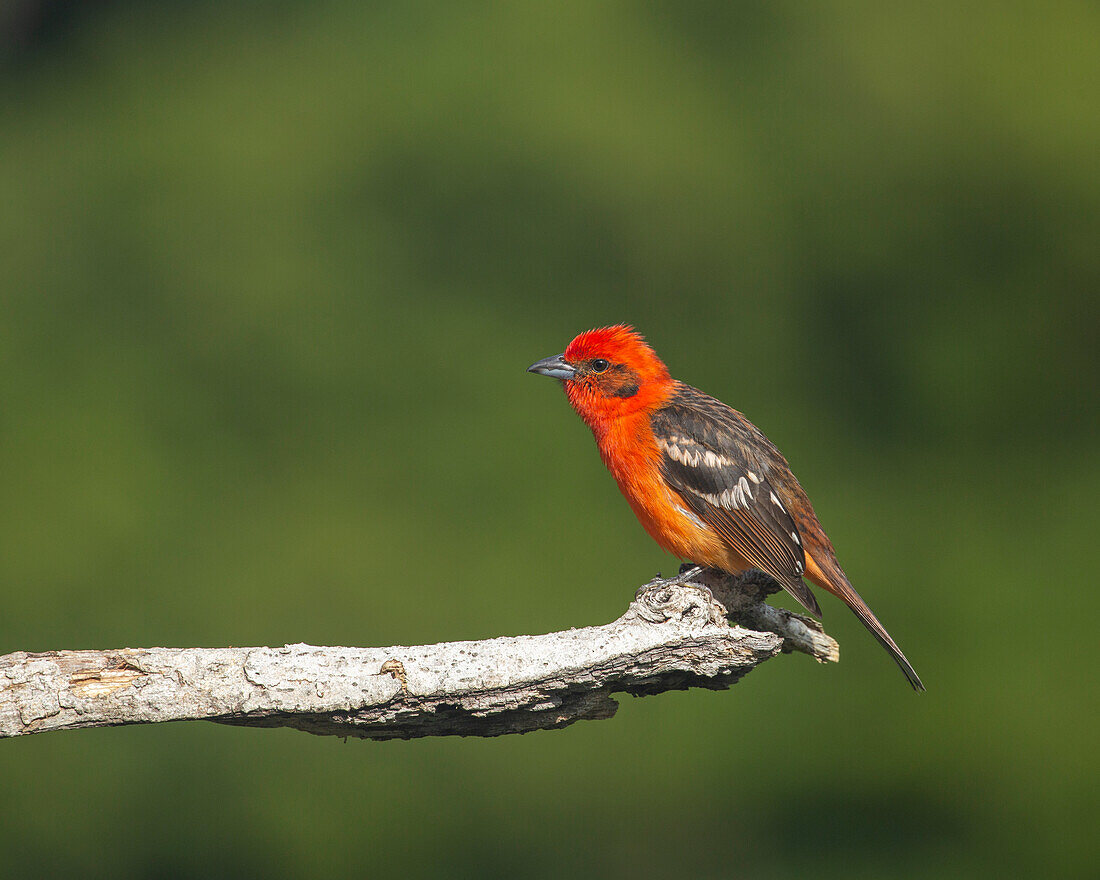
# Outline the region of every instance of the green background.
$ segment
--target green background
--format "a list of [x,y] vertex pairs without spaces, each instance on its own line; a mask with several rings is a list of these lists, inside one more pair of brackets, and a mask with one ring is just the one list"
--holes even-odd
[[770,3],[466,3],[6,4],[0,76],[0,651],[159,645],[406,644],[550,631],[618,617],[639,584],[676,566],[639,528],[557,386],[523,370],[591,325],[634,322],[679,376],[745,411],[789,455],[854,582],[921,672],[929,692],[913,695],[888,657],[839,602],[824,596],[825,624],[842,643],[843,662],[827,668],[798,655],[773,660],[731,690],[624,700],[616,719],[520,737],[375,743],[195,723],[32,736],[0,743],[0,872],[5,876],[225,877],[428,876],[958,877],[1091,874],[1099,815],[1093,562],[1098,531],[1100,330],[1100,11],[1092,3]]

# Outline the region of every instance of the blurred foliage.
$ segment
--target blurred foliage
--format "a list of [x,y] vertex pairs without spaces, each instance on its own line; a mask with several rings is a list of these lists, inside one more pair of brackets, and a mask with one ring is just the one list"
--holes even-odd
[[616,720],[520,738],[372,744],[196,724],[32,737],[0,745],[0,853],[10,876],[218,877],[639,875],[872,877],[1086,876],[1096,869],[1093,833],[1100,811],[1089,547],[1097,534],[1100,241],[1100,12],[1094,4],[734,4],[8,3],[0,68],[0,584],[0,651],[133,645],[398,644],[543,631],[610,620],[654,572],[674,568],[637,526],[557,388],[523,369],[590,325],[633,321],[680,376],[746,411],[792,459],[856,584],[904,647],[930,689],[918,698],[851,614],[826,599],[826,622],[845,650],[837,668],[782,657],[726,693],[683,693],[624,703]]

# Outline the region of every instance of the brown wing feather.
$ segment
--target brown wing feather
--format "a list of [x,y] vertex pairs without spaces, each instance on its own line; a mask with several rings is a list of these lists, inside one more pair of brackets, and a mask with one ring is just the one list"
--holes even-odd
[[[916,691],[925,687],[905,655],[847,579],[805,493],[779,450],[739,412],[681,382],[664,413],[653,416],[654,430],[665,454],[662,473],[696,514],[719,533],[746,561],[775,578],[805,607],[820,616],[817,603],[801,576],[841,598],[891,655]],[[722,504],[722,493],[750,472],[761,478],[751,504],[742,505],[739,492],[731,503]],[[791,569],[792,543],[797,545],[797,568]]]
[[676,394],[652,418],[652,428],[662,454],[661,463],[663,477],[696,515],[722,536],[742,559],[773,577],[812,613],[820,615],[819,606],[802,577],[805,571],[805,555],[798,529],[769,479],[769,464],[753,452],[763,435],[732,409],[691,387],[681,384]]
[[821,617],[821,610],[812,592],[799,576],[782,571],[775,563],[778,553],[771,534],[762,530],[753,518],[721,509],[711,508],[700,514],[701,518],[719,532],[752,567],[765,572],[774,578],[805,608],[816,616]]

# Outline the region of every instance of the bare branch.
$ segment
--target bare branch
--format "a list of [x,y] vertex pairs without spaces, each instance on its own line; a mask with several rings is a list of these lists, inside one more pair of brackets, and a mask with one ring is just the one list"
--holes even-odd
[[[707,586],[680,579],[653,582],[641,588],[625,614],[610,624],[547,634],[409,647],[359,648],[290,645],[279,648],[156,648],[9,654],[0,658],[0,737],[76,728],[200,719],[259,727],[287,726],[317,734],[386,739],[439,735],[496,735],[562,727],[578,720],[610,718],[618,707],[612,693],[645,695],[692,687],[724,690],[757,665],[783,651],[798,650],[825,662],[838,659],[837,645],[814,620],[763,604],[767,583],[718,578],[711,572],[690,572]],[[755,628],[727,625],[727,606],[732,618]]]

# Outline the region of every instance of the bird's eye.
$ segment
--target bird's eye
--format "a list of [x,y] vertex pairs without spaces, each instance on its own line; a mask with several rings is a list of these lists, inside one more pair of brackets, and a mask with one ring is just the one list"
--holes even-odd
[[601,358],[597,358],[592,361],[591,366],[594,373],[601,373],[607,370],[610,365],[609,361]]

